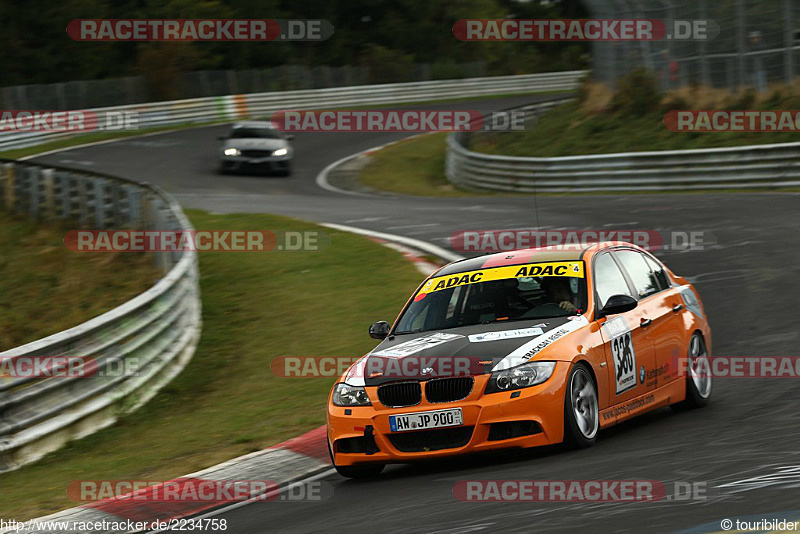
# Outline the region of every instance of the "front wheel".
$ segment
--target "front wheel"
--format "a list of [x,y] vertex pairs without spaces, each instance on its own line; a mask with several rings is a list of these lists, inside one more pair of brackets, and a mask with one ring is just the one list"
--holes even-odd
[[688,351],[688,363],[686,371],[686,396],[684,401],[673,406],[678,410],[685,409],[698,408],[707,405],[711,394],[712,386],[711,370],[704,341],[700,334],[696,333],[691,338]]
[[383,464],[373,464],[369,463],[367,464],[359,464],[348,466],[339,466],[334,464],[336,471],[341,475],[348,478],[359,479],[378,477],[385,467]]
[[278,173],[279,176],[288,177],[292,175],[292,166],[291,161],[287,161],[285,165]]
[[567,382],[567,389],[565,397],[565,443],[576,448],[586,448],[591,446],[595,443],[599,427],[599,404],[596,386],[590,372],[584,364],[580,363],[573,367]]
[[375,463],[356,464],[349,466],[342,466],[336,465],[333,454],[331,449],[330,442],[328,442],[328,450],[332,465],[340,475],[348,478],[359,479],[370,478],[377,477],[385,469],[385,464]]

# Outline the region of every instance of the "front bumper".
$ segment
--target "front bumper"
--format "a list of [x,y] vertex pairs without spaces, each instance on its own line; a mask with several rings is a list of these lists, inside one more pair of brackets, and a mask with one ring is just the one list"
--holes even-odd
[[220,163],[223,169],[234,171],[238,170],[259,169],[274,171],[284,171],[289,170],[291,163],[292,155],[278,156],[252,157],[244,156],[223,156],[220,157]]
[[[397,408],[384,407],[378,400],[377,387],[366,387],[373,406],[344,408],[328,403],[328,437],[337,465],[344,466],[362,463],[401,463],[423,458],[434,458],[502,448],[524,448],[561,443],[564,435],[564,394],[570,366],[569,362],[558,362],[551,377],[543,384],[511,392],[483,394],[490,375],[476,376],[472,392],[466,399],[445,403],[429,403],[424,399],[419,405]],[[391,432],[389,422],[390,415],[445,409],[462,407],[463,425],[432,430]],[[365,452],[351,452],[354,443],[367,443]]]

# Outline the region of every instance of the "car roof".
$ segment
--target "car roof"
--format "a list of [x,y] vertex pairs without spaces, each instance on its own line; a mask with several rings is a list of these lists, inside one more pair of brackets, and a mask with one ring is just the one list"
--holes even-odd
[[243,127],[252,128],[261,128],[276,129],[274,125],[269,121],[241,121],[243,122],[238,122],[233,125],[233,128],[245,128]]
[[546,262],[573,261],[586,259],[588,253],[593,254],[601,250],[618,246],[627,246],[641,250],[638,246],[629,243],[617,241],[611,241],[587,245],[583,244],[569,245],[560,245],[523,249],[489,254],[457,261],[447,265],[434,274],[440,276],[495,267]]

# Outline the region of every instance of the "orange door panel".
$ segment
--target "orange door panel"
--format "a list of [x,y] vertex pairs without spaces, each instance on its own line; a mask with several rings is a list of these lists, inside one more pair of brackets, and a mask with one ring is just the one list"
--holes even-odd
[[644,380],[646,369],[653,369],[655,362],[655,354],[653,342],[646,329],[640,325],[644,319],[643,310],[637,307],[629,312],[608,318],[603,324],[601,330],[604,340],[605,353],[608,362],[609,392],[612,406],[645,393],[653,388],[646,387]]

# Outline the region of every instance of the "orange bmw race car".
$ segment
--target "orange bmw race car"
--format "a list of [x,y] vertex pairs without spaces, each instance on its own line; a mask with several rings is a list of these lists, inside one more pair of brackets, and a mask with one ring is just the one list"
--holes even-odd
[[344,476],[361,477],[379,475],[385,464],[509,447],[531,447],[566,442],[579,448],[593,445],[599,429],[666,405],[705,406],[712,390],[708,362],[711,345],[710,329],[698,293],[687,280],[674,274],[645,250],[625,242],[610,242],[583,247],[548,247],[506,252],[458,261],[445,266],[427,278],[408,302],[393,325],[383,321],[371,325],[370,336],[384,340],[340,377],[329,398],[327,420],[328,446],[335,469]]

